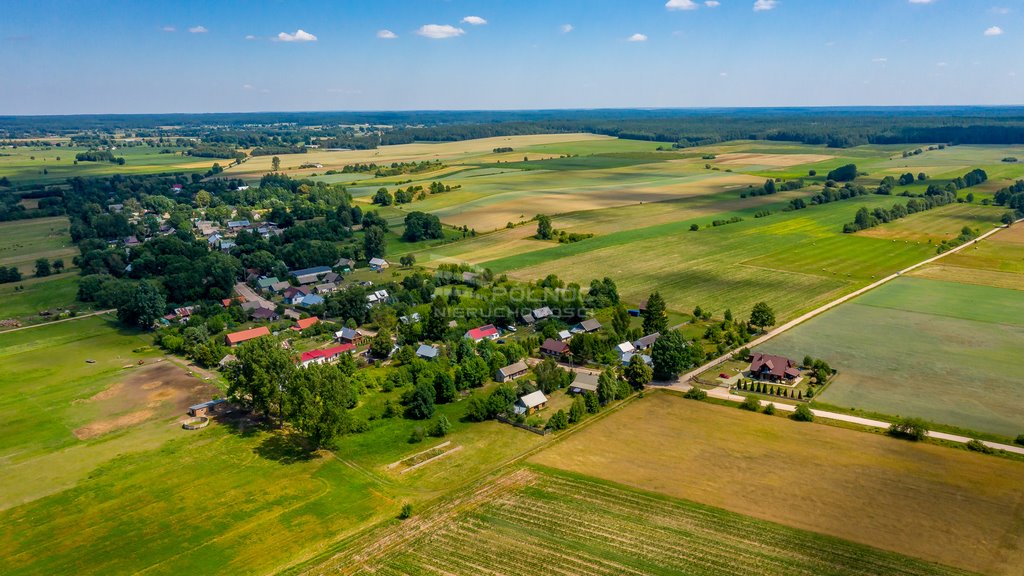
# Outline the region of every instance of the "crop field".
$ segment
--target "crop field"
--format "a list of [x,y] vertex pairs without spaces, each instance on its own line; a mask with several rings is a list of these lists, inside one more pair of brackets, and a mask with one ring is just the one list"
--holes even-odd
[[1000,218],[1006,210],[998,207],[967,204],[956,204],[945,207],[941,210],[931,210],[913,215],[913,218],[904,218],[879,226],[858,232],[856,235],[900,241],[927,242],[938,244],[945,240],[953,239],[959,235],[964,226],[978,229],[983,233],[1000,224]]
[[223,159],[190,157],[180,155],[181,148],[167,147],[174,153],[160,154],[162,149],[143,146],[119,148],[113,151],[114,155],[125,158],[126,162],[123,166],[108,162],[93,162],[81,161],[75,165],[75,154],[89,150],[81,147],[63,146],[59,147],[25,147],[0,149],[0,177],[7,176],[14,184],[33,183],[58,183],[72,177],[85,177],[118,174],[146,174],[168,172],[192,172],[205,173],[217,161],[224,167],[231,161]]
[[823,402],[888,414],[921,417],[937,422],[1013,437],[1024,431],[1021,375],[1015,369],[1024,345],[1024,299],[1018,290],[919,278],[900,278],[808,321],[761,346],[763,350],[799,358],[809,355],[826,359],[840,373],[821,397]]
[[724,574],[745,575],[836,574],[963,574],[958,570],[693,503],[635,490],[583,476],[548,469],[526,468],[505,473],[486,486],[395,527],[365,536],[345,551],[303,573],[476,575],[484,573],[513,576],[543,574]]
[[1020,290],[1024,290],[1024,227],[1019,224],[991,236],[961,251],[914,271],[912,276]]
[[[1017,574],[1024,561],[1024,495],[1019,488],[1024,479],[1024,464],[930,444],[915,444],[875,434],[818,424],[808,424],[685,399],[668,393],[654,393],[530,457],[531,462],[663,494],[959,568],[991,574]],[[541,526],[560,520],[555,514],[537,514],[534,518]],[[580,491],[575,498],[586,501],[588,492]],[[894,573],[885,568],[864,573]],[[598,521],[580,526],[604,526]]]

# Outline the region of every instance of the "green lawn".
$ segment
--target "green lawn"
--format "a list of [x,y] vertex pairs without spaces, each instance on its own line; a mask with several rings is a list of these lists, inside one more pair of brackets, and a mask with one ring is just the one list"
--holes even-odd
[[69,233],[69,223],[67,217],[54,217],[4,222],[0,223],[0,238],[3,242],[0,246],[0,266],[17,266],[25,278],[34,274],[34,266],[36,259],[44,257],[51,261],[58,258],[63,259],[66,267],[73,267],[72,258],[79,253],[77,249],[72,243]]
[[217,161],[224,167],[232,160],[208,158],[196,158],[180,155],[181,148],[166,147],[174,153],[161,155],[162,148],[144,146],[119,148],[113,152],[115,156],[124,157],[127,162],[123,165],[106,162],[92,162],[82,161],[75,165],[75,155],[88,149],[80,147],[21,147],[14,149],[4,149],[0,156],[0,177],[7,176],[14,184],[39,183],[53,184],[62,182],[68,178],[98,176],[117,174],[143,174],[171,172],[205,173]]
[[940,423],[1013,437],[1023,431],[1024,395],[1017,367],[1024,344],[1024,297],[1016,290],[915,278],[900,278],[807,322],[761,346],[762,350],[800,359],[805,355],[826,359],[840,373],[821,398],[831,404],[893,415],[922,417]]

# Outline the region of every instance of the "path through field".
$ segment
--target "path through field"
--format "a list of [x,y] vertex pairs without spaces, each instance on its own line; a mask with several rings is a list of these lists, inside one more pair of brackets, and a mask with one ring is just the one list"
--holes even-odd
[[26,326],[0,331],[0,334],[35,328],[61,323],[109,313],[116,312],[116,309],[109,309],[105,310],[90,313],[44,323]]

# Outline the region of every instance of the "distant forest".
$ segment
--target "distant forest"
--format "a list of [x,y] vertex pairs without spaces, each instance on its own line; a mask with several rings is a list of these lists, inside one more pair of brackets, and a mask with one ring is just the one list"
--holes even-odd
[[682,148],[739,139],[791,141],[841,148],[865,144],[902,144],[937,142],[957,144],[1024,144],[1024,107],[871,107],[867,108],[618,109],[588,110],[365,112],[311,112],[53,116],[0,116],[0,138],[35,138],[49,135],[126,132],[135,136],[196,137],[209,144],[244,147],[257,146],[291,146],[316,142],[321,147],[364,148],[421,141],[453,141],[486,137],[547,133],[588,132],[630,139],[663,142]]

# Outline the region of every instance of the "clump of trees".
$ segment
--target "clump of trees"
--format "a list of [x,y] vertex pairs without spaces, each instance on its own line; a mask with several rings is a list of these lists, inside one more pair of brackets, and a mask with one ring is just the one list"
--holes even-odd
[[923,197],[912,198],[904,204],[896,202],[891,209],[887,209],[879,207],[869,211],[867,207],[861,207],[857,212],[853,221],[844,225],[843,233],[852,233],[867,229],[905,217],[912,214],[955,202],[956,198],[955,192],[938,189],[936,186],[934,190],[932,185]]
[[831,180],[837,182],[847,182],[852,181],[856,178],[858,173],[857,166],[851,163],[832,170],[827,174],[827,180]]
[[91,150],[83,152],[77,153],[75,157],[76,161],[104,162],[102,161],[113,163],[120,165],[124,165],[126,160],[122,157],[115,157],[113,153],[109,150]]
[[430,239],[439,239],[444,237],[440,221],[437,216],[418,211],[414,211],[409,213],[404,219],[405,227],[402,238],[406,241],[413,242]]
[[918,418],[905,417],[891,424],[887,432],[891,436],[903,438],[914,441],[919,441],[924,440],[927,436],[928,427],[926,422]]

